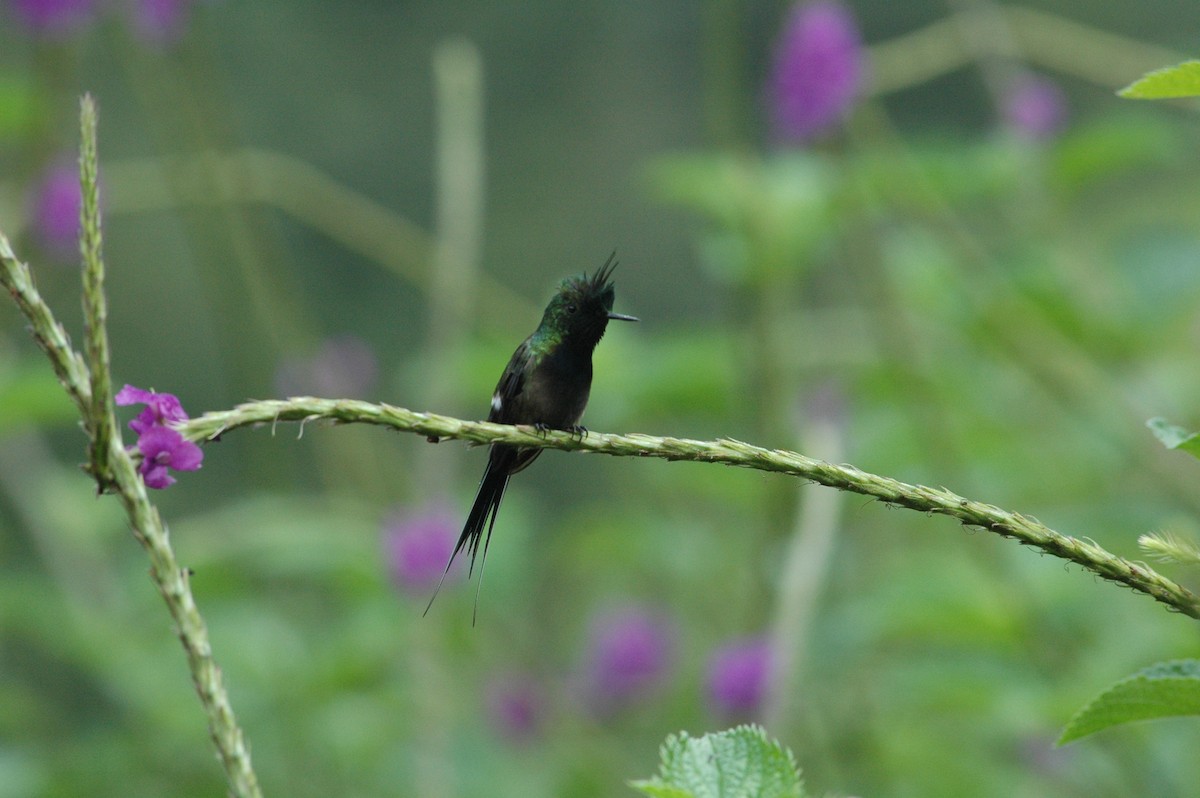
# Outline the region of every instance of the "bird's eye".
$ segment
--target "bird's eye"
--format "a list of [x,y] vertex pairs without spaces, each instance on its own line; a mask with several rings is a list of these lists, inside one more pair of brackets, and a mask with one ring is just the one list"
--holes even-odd
[[568,313],[573,314],[577,313],[577,306],[574,304],[568,304],[567,309]]

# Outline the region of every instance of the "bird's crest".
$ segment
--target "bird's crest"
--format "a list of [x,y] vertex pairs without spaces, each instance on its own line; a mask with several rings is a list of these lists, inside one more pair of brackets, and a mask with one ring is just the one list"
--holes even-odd
[[582,303],[586,303],[590,300],[600,300],[606,310],[611,310],[615,294],[611,279],[612,272],[618,264],[614,250],[604,264],[589,277],[586,273],[564,279],[560,286],[560,293],[573,298]]

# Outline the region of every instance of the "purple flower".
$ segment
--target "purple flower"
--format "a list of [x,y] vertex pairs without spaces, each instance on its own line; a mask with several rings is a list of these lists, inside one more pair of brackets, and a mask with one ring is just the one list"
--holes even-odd
[[1068,113],[1066,95],[1056,83],[1036,76],[1028,75],[1018,81],[1008,90],[1004,99],[1003,113],[1007,126],[1026,138],[1037,140],[1050,138],[1065,126]]
[[146,404],[147,406],[136,418],[129,423],[129,427],[140,435],[157,426],[164,426],[170,423],[185,421],[189,418],[175,395],[167,393],[158,393],[126,384],[114,397],[115,403],[120,406],[136,404]]
[[144,41],[160,45],[170,44],[178,40],[184,31],[192,0],[135,0],[132,7],[132,20],[134,28]]
[[595,709],[602,713],[618,709],[646,696],[661,684],[671,664],[674,634],[670,624],[661,616],[640,608],[629,608],[602,614],[592,621],[584,675],[587,697]]
[[[448,507],[438,504],[416,513],[396,513],[384,525],[384,543],[391,575],[399,587],[410,594],[421,595],[435,588],[444,573],[459,533],[458,521]],[[447,575],[448,580],[461,576],[462,558],[454,563]]]
[[845,7],[835,2],[815,2],[794,5],[778,43],[768,85],[769,108],[775,137],[786,142],[806,142],[827,131],[842,121],[853,105],[862,81],[863,59],[861,38],[853,17]]
[[363,396],[372,389],[378,376],[378,364],[370,345],[353,335],[340,335],[325,340],[310,358],[286,358],[277,371],[275,385],[277,392],[285,396],[309,395],[322,396]]
[[188,420],[187,415],[176,396],[142,389],[126,384],[113,398],[117,405],[145,404],[146,408],[128,425],[138,436],[136,447],[142,455],[139,471],[148,487],[158,489],[166,488],[176,481],[168,472],[168,468],[178,471],[193,471],[201,468],[203,453],[199,446],[183,438],[170,424]]
[[178,431],[164,426],[154,426],[139,435],[137,447],[143,456],[139,469],[147,486],[151,488],[160,489],[168,487],[176,481],[168,472],[168,468],[180,471],[194,471],[201,467],[203,453],[199,446],[184,439]]
[[543,699],[539,683],[530,676],[522,674],[508,674],[494,679],[489,683],[487,694],[488,713],[492,724],[500,735],[515,742],[527,742],[540,731],[543,713]]
[[69,161],[63,159],[47,169],[33,195],[31,214],[36,235],[44,247],[54,253],[65,256],[74,251],[77,246],[82,198],[78,172]]
[[14,15],[35,34],[61,35],[68,33],[90,20],[95,10],[96,0],[12,0],[11,4]]
[[771,655],[768,641],[763,638],[750,638],[732,642],[715,650],[708,661],[707,683],[710,702],[716,713],[722,717],[747,718],[755,716],[761,707],[765,694],[770,673]]

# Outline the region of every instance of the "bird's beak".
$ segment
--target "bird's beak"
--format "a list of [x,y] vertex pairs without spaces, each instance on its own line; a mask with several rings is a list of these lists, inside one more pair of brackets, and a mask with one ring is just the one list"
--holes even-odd
[[641,321],[637,318],[629,315],[619,314],[610,312],[606,315],[608,319],[613,320],[630,321],[634,322]]

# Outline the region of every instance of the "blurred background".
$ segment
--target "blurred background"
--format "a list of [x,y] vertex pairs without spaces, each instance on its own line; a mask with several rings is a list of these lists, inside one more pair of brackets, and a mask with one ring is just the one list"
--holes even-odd
[[[1148,71],[1195,56],[1197,17],[1176,0],[997,3],[983,1],[443,3],[177,0],[3,0],[0,4],[0,225],[78,341],[75,159],[79,94],[97,96],[114,380],[177,394],[191,415],[287,394],[349,397],[480,419],[501,371],[562,277],[595,268],[617,250],[616,308],[644,321],[612,328],[596,352],[590,429],[753,441],[951,490],[1027,514],[1131,558],[1144,531],[1196,532],[1198,464],[1161,448],[1143,426],[1152,415],[1197,422],[1200,250],[1196,104],[1122,101],[1113,92]],[[473,629],[476,584],[454,569],[427,617],[420,617],[473,497],[486,452],[368,427],[242,430],[206,447],[204,467],[156,496],[206,619],[266,795],[619,796],[655,769],[662,738],[755,720],[792,749],[814,793],[896,796],[1188,795],[1200,780],[1200,727],[1188,718],[1120,728],[1058,750],[1053,740],[1074,711],[1111,682],[1157,660],[1198,656],[1195,623],[1130,592],[986,533],[773,475],[710,466],[548,453],[513,482],[498,521]],[[200,796],[224,791],[178,642],[115,501],[94,498],[76,418],[14,308],[0,305],[0,796]]]

